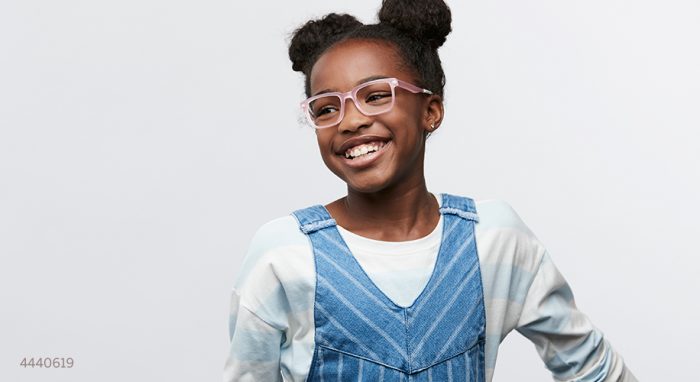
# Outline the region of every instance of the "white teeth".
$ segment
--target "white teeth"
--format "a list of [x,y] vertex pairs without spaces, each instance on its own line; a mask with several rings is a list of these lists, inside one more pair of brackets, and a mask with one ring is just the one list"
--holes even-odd
[[345,155],[346,158],[355,158],[359,156],[364,155],[368,153],[377,151],[385,145],[385,142],[372,142],[364,144],[359,145],[346,150]]

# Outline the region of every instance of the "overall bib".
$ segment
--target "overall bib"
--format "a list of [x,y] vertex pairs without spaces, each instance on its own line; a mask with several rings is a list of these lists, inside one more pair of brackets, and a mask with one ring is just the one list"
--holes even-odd
[[410,307],[398,306],[381,291],[366,274],[350,251],[336,227],[336,223],[323,205],[316,205],[293,212],[301,231],[309,237],[313,248],[316,271],[316,286],[314,312],[315,328],[315,348],[307,381],[455,381],[484,382],[485,311],[479,261],[477,253],[474,224],[479,222],[473,199],[442,193],[441,213],[444,221],[441,243],[432,275],[420,295]]

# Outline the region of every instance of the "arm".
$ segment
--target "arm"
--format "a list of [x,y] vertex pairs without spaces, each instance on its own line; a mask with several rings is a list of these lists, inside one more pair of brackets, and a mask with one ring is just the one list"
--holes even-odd
[[280,356],[280,347],[284,339],[283,331],[275,328],[254,314],[247,308],[241,304],[240,296],[235,289],[232,294],[229,324],[230,349],[224,368],[224,382],[263,381],[280,381],[281,377],[279,364]]
[[528,290],[516,329],[534,343],[540,356],[556,381],[579,382],[636,382],[636,379],[624,364],[623,360],[608,343],[601,331],[594,327],[589,318],[577,309],[571,289],[546,252]]

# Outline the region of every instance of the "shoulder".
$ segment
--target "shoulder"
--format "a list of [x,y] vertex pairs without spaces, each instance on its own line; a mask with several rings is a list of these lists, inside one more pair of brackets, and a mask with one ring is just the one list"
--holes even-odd
[[474,226],[480,251],[480,256],[483,262],[508,264],[533,271],[537,269],[546,251],[545,247],[511,204],[503,200],[497,199],[486,199],[475,201],[479,222]]
[[532,233],[530,230],[515,210],[512,205],[505,201],[500,199],[476,199],[466,196],[460,196],[440,193],[439,203],[442,207],[443,199],[446,195],[453,197],[470,199],[468,204],[472,204],[479,219],[477,226],[480,230],[493,229],[506,229],[508,228],[528,233]]
[[480,220],[478,224],[482,230],[489,229],[511,229],[531,234],[532,232],[511,204],[506,201],[499,199],[484,199],[475,201],[476,210]]
[[236,288],[238,289],[248,282],[251,277],[260,278],[261,274],[267,274],[267,278],[274,276],[278,277],[285,274],[279,272],[287,266],[301,259],[306,260],[312,260],[307,258],[310,253],[310,245],[306,236],[299,229],[296,219],[291,215],[286,215],[269,221],[263,224],[257,229],[252,237],[237,277]]
[[262,252],[280,246],[306,244],[307,240],[305,235],[299,229],[296,220],[291,214],[276,218],[265,223],[258,228],[252,237],[250,249],[258,252]]

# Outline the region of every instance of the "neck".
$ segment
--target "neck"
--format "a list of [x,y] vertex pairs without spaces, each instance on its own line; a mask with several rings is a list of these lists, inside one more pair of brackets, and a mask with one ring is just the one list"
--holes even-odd
[[392,241],[403,241],[416,239],[428,235],[437,225],[439,219],[438,202],[428,191],[424,179],[422,178],[412,186],[390,187],[374,193],[362,193],[348,188],[348,196],[331,203],[336,205],[334,217],[339,225],[354,233],[377,240]]

